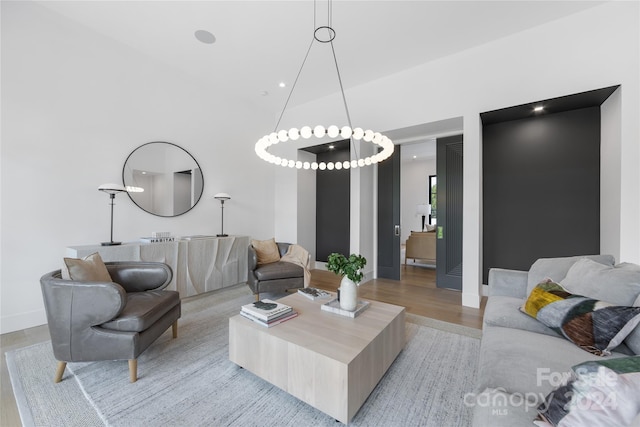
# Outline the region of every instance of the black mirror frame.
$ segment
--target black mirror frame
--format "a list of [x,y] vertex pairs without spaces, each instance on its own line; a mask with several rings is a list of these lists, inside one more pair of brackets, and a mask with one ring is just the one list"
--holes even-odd
[[122,182],[126,189],[127,185],[125,179],[125,172],[128,161],[135,152],[144,147],[153,144],[164,144],[173,146],[185,152],[195,163],[202,177],[202,189],[197,199],[190,208],[178,214],[170,215],[163,215],[149,211],[138,204],[128,191],[127,194],[134,204],[144,211],[155,216],[167,218],[171,218],[180,216],[192,210],[200,201],[204,192],[204,175],[198,162],[190,152],[174,143],[163,141],[153,141],[141,145],[134,149],[127,157],[124,163],[122,171]]

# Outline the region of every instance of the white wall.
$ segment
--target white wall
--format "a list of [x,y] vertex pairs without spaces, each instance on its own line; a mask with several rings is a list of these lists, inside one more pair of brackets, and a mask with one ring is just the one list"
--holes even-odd
[[[233,197],[226,205],[225,232],[296,241],[298,230],[297,171],[270,166],[253,155],[254,140],[272,126],[273,117],[231,99],[222,99],[190,78],[32,3],[2,2],[2,28],[1,216],[0,333],[40,324],[45,321],[38,280],[41,275],[59,267],[66,246],[106,241],[109,230],[108,198],[97,190],[98,184],[120,181],[122,166],[128,154],[142,143],[161,140],[173,142],[188,150],[201,164],[204,176],[204,197],[192,211],[178,218],[156,218],[140,210],[124,196],[116,198],[114,239],[131,240],[155,230],[180,234],[217,233],[220,225],[220,207],[211,195],[224,190]],[[611,147],[620,156],[602,163],[602,173],[620,184],[620,200],[603,207],[603,218],[614,218],[610,229],[620,237],[607,244],[618,245],[619,261],[640,262],[640,129],[639,4],[635,2],[610,2],[581,13],[346,91],[354,125],[375,130],[394,129],[455,117],[464,117],[465,164],[463,304],[478,305],[481,258],[481,130],[478,113],[621,83],[619,107],[619,141],[612,140]],[[309,116],[317,118],[317,124],[345,123],[334,97],[289,110],[283,128],[307,123]]]
[[267,237],[274,236],[274,169],[256,157],[253,151],[254,140],[272,126],[272,116],[207,91],[203,85],[116,42],[30,2],[2,2],[2,23],[1,222],[0,329],[3,333],[44,323],[45,319],[39,281],[41,275],[60,267],[66,246],[105,242],[109,236],[109,213],[108,196],[97,190],[98,185],[108,182],[120,182],[124,161],[132,150],[144,143],[154,141],[172,141],[187,150],[198,160],[204,174],[204,194],[199,204],[189,212],[176,218],[163,218],[151,215],[136,207],[125,194],[117,196],[114,217],[114,239],[126,241],[149,235],[150,231],[170,231],[175,235],[220,233],[220,203],[211,196],[224,190],[233,198],[225,204],[225,233]]
[[620,87],[601,105],[601,165],[608,165],[601,169],[601,195],[600,199],[601,213],[600,245],[601,253],[614,255],[616,260],[620,260],[621,238],[620,232],[621,222],[621,211],[610,209],[609,206],[621,206],[621,116],[621,91]]
[[[312,263],[311,267],[315,267],[316,253],[316,174],[312,173],[308,170],[298,170],[297,182],[299,183],[298,190],[298,222],[297,239],[293,241],[305,248],[310,253]],[[299,150],[297,160],[312,162],[316,161],[316,155],[305,151]]]
[[[436,175],[436,158],[428,159],[408,159],[402,162],[401,167],[401,242],[405,243],[412,231],[421,231],[422,216],[416,213],[417,204],[429,204],[429,184],[428,186],[429,175]],[[425,224],[428,224],[428,217],[425,217]]]
[[[374,243],[377,232],[377,201],[375,197],[377,185],[377,177],[374,173],[375,167],[366,167],[351,169],[351,194],[358,194],[360,197],[352,197],[351,204],[351,212],[350,229],[351,233],[350,244],[350,252],[362,255],[368,261],[363,270],[364,274],[364,281],[374,278],[377,258],[377,247]],[[359,142],[357,152],[360,158],[365,158],[375,154],[373,145],[366,142]],[[355,158],[354,152],[351,159]]]
[[[375,129],[397,129],[454,117],[464,117],[464,184],[463,305],[478,306],[480,299],[482,229],[481,206],[481,156],[482,150],[480,112],[621,84],[620,127],[620,158],[602,165],[603,174],[620,173],[620,202],[603,207],[603,218],[619,218],[619,252],[621,261],[640,262],[640,167],[640,131],[637,119],[640,115],[639,53],[640,41],[639,4],[635,2],[610,2],[591,9],[443,59],[439,60],[348,90],[347,97],[354,126]],[[321,115],[336,116],[332,99],[323,98],[288,112],[302,123],[306,118]],[[282,194],[281,203],[296,204]]]

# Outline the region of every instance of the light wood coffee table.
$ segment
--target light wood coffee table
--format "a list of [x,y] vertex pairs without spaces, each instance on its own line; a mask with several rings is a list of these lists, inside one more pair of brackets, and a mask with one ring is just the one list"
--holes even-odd
[[299,294],[293,294],[278,301],[293,307],[300,314],[295,318],[270,328],[259,325],[239,315],[229,318],[229,359],[233,362],[321,411],[346,424],[352,419],[405,345],[405,307],[371,301],[368,309],[354,319],[321,310],[320,305],[328,300],[311,300]]

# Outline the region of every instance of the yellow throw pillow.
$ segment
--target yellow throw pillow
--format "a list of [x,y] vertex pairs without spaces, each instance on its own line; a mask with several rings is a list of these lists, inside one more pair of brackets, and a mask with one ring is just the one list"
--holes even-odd
[[64,258],[64,267],[62,273],[63,279],[78,281],[97,282],[112,282],[112,279],[104,263],[97,251],[96,253],[89,255],[82,259],[68,258]]
[[261,240],[252,240],[251,243],[254,248],[256,252],[258,264],[266,264],[276,262],[280,260],[280,254],[276,243],[274,237],[273,239],[260,241]]

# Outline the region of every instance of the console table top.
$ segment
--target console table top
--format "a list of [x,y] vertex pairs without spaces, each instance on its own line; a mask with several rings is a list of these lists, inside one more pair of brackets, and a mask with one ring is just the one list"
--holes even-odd
[[79,250],[91,248],[112,248],[126,246],[148,245],[169,244],[175,244],[181,242],[189,242],[203,240],[211,240],[237,238],[248,237],[243,235],[231,235],[220,237],[213,235],[210,236],[206,235],[198,235],[196,236],[187,236],[177,237],[174,241],[160,242],[153,242],[131,241],[123,242],[119,245],[111,246],[102,246],[100,243],[84,245],[76,245],[68,246],[67,249]]

